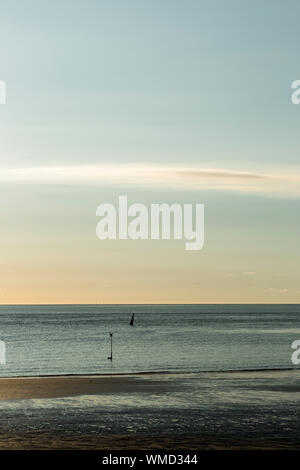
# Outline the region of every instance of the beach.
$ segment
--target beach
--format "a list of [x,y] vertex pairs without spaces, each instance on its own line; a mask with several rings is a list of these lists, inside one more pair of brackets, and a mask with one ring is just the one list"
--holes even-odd
[[300,449],[299,426],[300,370],[240,371],[169,374],[140,374],[76,376],[18,377],[0,378],[0,449],[104,449],[108,450],[129,449],[191,449]]

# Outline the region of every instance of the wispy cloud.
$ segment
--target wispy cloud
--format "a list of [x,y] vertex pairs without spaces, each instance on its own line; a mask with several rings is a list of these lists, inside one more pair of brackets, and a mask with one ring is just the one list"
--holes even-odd
[[47,167],[13,168],[1,168],[0,173],[0,182],[18,182],[68,184],[102,184],[145,185],[163,187],[167,186],[190,189],[216,190],[287,196],[300,197],[300,171],[293,174],[279,172],[275,174],[260,173],[210,168],[170,166],[124,165],[90,165],[67,165]]
[[256,275],[256,272],[254,271],[246,271],[244,272],[239,272],[231,273],[227,273],[225,276],[226,279],[235,278],[251,277]]
[[286,288],[278,288],[268,287],[270,288],[266,289],[266,292],[277,293],[284,294],[288,292],[288,289]]

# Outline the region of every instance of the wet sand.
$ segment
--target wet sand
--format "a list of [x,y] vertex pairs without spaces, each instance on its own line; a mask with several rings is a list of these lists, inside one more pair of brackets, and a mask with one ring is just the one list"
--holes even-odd
[[169,450],[195,451],[205,450],[300,450],[299,440],[285,439],[279,441],[276,439],[263,439],[229,438],[228,436],[213,438],[212,436],[188,434],[179,436],[170,435],[154,436],[140,435],[120,435],[96,437],[91,435],[83,436],[72,435],[62,436],[44,435],[0,434],[0,450],[105,450],[109,451],[116,450]]
[[155,380],[147,381],[143,380],[142,374],[127,376],[122,375],[110,376],[61,376],[39,377],[30,377],[0,378],[0,400],[32,399],[37,398],[52,398],[81,395],[92,395],[122,393],[161,393],[172,387],[172,383],[168,383],[165,381]]
[[[54,376],[24,377],[18,377],[0,378],[0,400],[12,400],[42,398],[53,398],[83,395],[92,395],[122,393],[163,393],[169,391],[174,391],[182,386],[185,377],[192,377],[196,374],[179,374],[157,373],[153,374],[147,373],[141,374],[118,374],[114,375]],[[204,372],[196,375],[205,378],[209,377],[212,381],[218,379],[230,378],[243,379],[247,378],[252,379],[258,378],[266,380],[264,384],[259,383],[250,385],[251,389],[295,393],[300,393],[300,370],[295,369],[291,370],[232,371],[222,372]],[[151,381],[146,379],[151,377]],[[245,389],[248,385],[243,385]]]
[[[0,449],[56,449],[147,450],[158,449],[162,450],[241,449],[300,449],[299,426],[300,369],[280,371],[251,371],[213,372],[194,374],[152,374],[30,377],[0,378]],[[91,408],[91,402],[84,396],[99,400]],[[168,407],[174,398],[174,406]],[[124,399],[125,405],[119,404]],[[196,395],[198,402],[194,401]]]

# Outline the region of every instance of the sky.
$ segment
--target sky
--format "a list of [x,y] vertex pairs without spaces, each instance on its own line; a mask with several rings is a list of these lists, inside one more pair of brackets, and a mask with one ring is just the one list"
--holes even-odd
[[[291,103],[291,83],[300,78],[298,45],[300,41],[299,20],[300,6],[298,1],[256,0],[166,0],[162,1],[124,0],[29,0],[0,1],[0,79],[5,81],[7,89],[6,105],[0,105],[0,218],[0,304],[65,303],[300,303],[300,260],[299,235],[300,181],[299,148],[300,106]],[[200,252],[185,252],[182,241],[100,240],[96,237],[96,207],[103,202],[114,203],[125,193],[131,203],[205,203],[205,244]]]

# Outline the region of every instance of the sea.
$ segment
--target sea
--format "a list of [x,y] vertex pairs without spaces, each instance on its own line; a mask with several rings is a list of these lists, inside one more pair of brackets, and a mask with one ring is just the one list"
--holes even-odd
[[[0,306],[0,339],[6,344],[6,364],[0,365],[1,377],[64,375],[135,374],[141,385],[127,393],[117,388],[113,393],[100,393],[42,398],[35,396],[24,399],[3,399],[0,392],[0,448],[92,448],[108,437],[122,449],[123,438],[134,447],[134,439],[171,439],[171,445],[180,445],[184,435],[188,441],[187,448],[192,448],[190,439],[196,439],[196,448],[200,448],[206,441],[211,447],[220,441],[240,446],[253,446],[255,442],[265,442],[272,448],[300,448],[299,430],[300,412],[300,366],[292,364],[292,343],[300,338],[300,305],[80,305]],[[112,333],[112,360],[108,359],[111,353],[110,333]],[[134,325],[130,327],[130,320],[134,312]]]
[[[188,372],[267,369],[284,369],[292,367],[292,343],[300,338],[300,305],[287,305],[32,305],[0,306],[0,340],[6,343],[6,364],[0,365],[0,376],[36,376],[43,375],[128,373],[147,372]],[[113,360],[108,359],[111,352],[111,337],[112,332],[112,344]],[[134,325],[130,326],[130,320],[133,313],[135,318]]]

